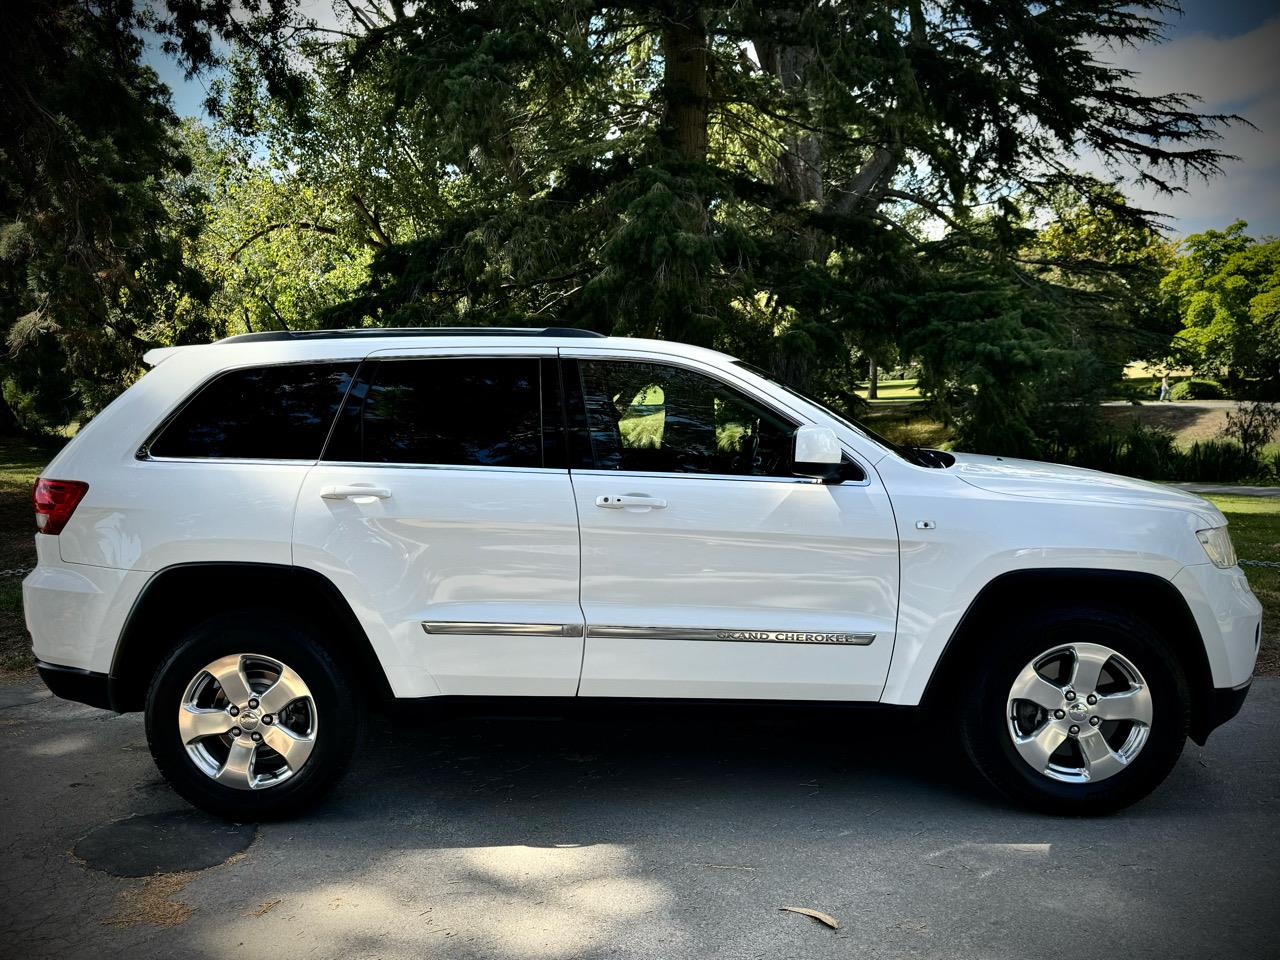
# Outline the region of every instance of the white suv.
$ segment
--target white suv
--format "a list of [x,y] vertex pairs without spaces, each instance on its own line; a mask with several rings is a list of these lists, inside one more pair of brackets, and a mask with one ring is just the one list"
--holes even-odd
[[1172,768],[1188,735],[1200,743],[1242,705],[1260,641],[1260,607],[1236,563],[1223,515],[1208,502],[1164,486],[1058,465],[900,448],[737,360],[702,348],[571,331],[493,328],[264,333],[147,354],[154,369],[86,426],[48,467],[35,492],[39,565],[24,583],[26,615],[42,677],[57,695],[121,711],[145,710],[149,745],[164,776],[194,805],[241,820],[292,814],[332,784],[351,756],[367,706],[383,698],[680,698],[922,705],[951,715],[977,767],[1009,796],[1059,813],[1112,810],[1148,794]]

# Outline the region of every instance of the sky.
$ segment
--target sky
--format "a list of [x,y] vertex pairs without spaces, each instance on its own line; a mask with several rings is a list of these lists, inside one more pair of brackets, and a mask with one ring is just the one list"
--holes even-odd
[[[1183,15],[1172,20],[1165,43],[1132,50],[1102,51],[1099,58],[1138,71],[1135,84],[1142,93],[1189,92],[1201,97],[1204,112],[1240,114],[1257,129],[1238,124],[1226,130],[1218,148],[1241,159],[1225,165],[1224,174],[1207,182],[1196,178],[1183,185],[1186,191],[1167,197],[1129,187],[1125,189],[1138,205],[1167,214],[1170,231],[1175,237],[1229,224],[1238,218],[1248,221],[1251,235],[1280,236],[1280,0],[1183,0]],[[186,80],[177,65],[153,46],[146,58],[172,90],[175,109],[182,115],[201,116],[207,80]],[[305,5],[319,7],[322,0],[304,0]],[[1081,165],[1089,169],[1097,167],[1087,157]]]

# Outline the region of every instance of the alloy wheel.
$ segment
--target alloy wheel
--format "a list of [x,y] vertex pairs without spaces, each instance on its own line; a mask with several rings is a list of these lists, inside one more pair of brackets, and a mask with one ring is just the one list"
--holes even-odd
[[319,722],[311,690],[295,671],[275,658],[245,652],[221,657],[201,669],[188,684],[178,711],[178,727],[186,752],[198,769],[218,783],[237,790],[261,790],[282,784],[301,770],[313,751]]
[[1146,682],[1132,662],[1108,646],[1092,643],[1070,643],[1047,650],[1024,667],[1012,684],[1007,701],[1008,730],[1016,752],[1032,769],[1054,780],[1069,783],[1093,783],[1115,776],[1133,762],[1149,739],[1153,712],[1152,698]]

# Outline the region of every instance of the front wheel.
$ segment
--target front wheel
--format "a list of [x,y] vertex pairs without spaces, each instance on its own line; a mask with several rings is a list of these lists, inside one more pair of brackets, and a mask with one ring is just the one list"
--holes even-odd
[[268,611],[247,611],[213,618],[191,629],[156,672],[146,701],[146,728],[151,751],[159,769],[179,794],[196,806],[223,818],[247,822],[295,815],[317,800],[339,777],[352,754],[362,720],[361,706],[329,652],[313,641],[304,625],[283,619]]
[[1026,619],[1006,629],[985,669],[973,673],[974,694],[963,707],[962,730],[966,751],[982,774],[1006,795],[1048,813],[1087,815],[1111,812],[1143,798],[1162,782],[1179,758],[1189,726],[1189,697],[1180,664],[1147,623],[1110,611],[1083,609],[1051,612]]

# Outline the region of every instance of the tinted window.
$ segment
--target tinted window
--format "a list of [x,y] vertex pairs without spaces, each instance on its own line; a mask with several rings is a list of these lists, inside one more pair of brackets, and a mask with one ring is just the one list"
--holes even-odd
[[187,403],[147,448],[153,456],[193,458],[317,459],[356,368],[356,363],[286,365],[235,370],[218,376]]
[[[325,456],[325,460],[396,463],[524,467],[543,467],[542,414],[539,359],[533,358],[419,359],[415,360],[387,360],[367,365],[344,415],[344,421]],[[558,431],[558,422],[548,426]]]
[[710,377],[681,368],[652,363],[583,360],[579,361],[592,457],[597,468],[633,471],[735,475],[791,476],[794,425],[763,406]]

